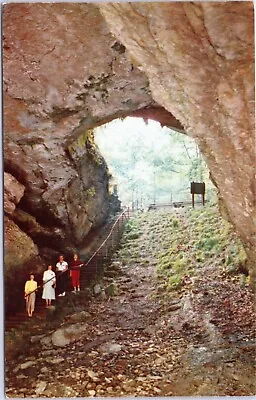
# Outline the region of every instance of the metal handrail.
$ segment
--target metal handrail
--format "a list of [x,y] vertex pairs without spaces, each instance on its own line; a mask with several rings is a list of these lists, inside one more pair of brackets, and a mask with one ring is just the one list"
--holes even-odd
[[91,261],[98,253],[99,251],[104,245],[107,241],[111,235],[115,227],[118,223],[121,218],[125,215],[126,217],[126,212],[128,211],[124,210],[119,216],[113,225],[108,235],[101,244],[98,248],[89,259],[85,264],[86,267]]
[[[118,223],[121,218],[125,215],[126,216],[127,211],[128,213],[128,219],[129,217],[129,207],[128,209],[123,211],[116,220],[113,225],[108,235],[98,248],[89,259],[86,263],[82,264],[85,266],[87,266],[91,261],[98,253],[99,251],[104,245],[107,241],[111,235],[115,227]],[[28,297],[30,295],[35,292],[40,288],[41,288],[47,283],[51,281],[57,277],[55,276],[54,276],[48,280],[41,285],[40,285],[35,289],[31,292],[27,294],[25,294],[24,298]],[[66,270],[64,271],[62,271],[59,275],[63,274],[64,273],[68,271]]]

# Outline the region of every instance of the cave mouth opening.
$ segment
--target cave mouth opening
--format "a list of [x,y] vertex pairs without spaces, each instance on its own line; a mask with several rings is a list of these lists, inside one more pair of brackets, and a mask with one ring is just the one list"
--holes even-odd
[[177,130],[161,125],[158,121],[150,119],[145,120],[139,117],[129,116],[121,119],[115,119],[107,123],[94,128],[94,140],[101,154],[107,163],[110,175],[110,192],[117,194],[122,204],[134,208],[146,208],[151,204],[169,204],[175,202],[191,201],[190,182],[205,182],[207,187],[206,196],[207,201],[216,200],[216,190],[209,177],[209,171],[205,162],[194,139]]

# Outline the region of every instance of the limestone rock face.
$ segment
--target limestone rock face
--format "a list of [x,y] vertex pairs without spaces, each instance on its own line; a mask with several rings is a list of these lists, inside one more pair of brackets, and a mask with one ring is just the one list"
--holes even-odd
[[[19,228],[13,221],[6,217],[4,221],[5,227],[5,263],[9,266],[23,265],[27,261],[38,254],[38,250],[36,246],[29,236],[28,236],[22,231]],[[11,272],[14,273],[15,269]]]
[[[25,188],[24,195],[7,196],[5,204],[11,226],[15,225],[33,241],[30,248],[70,251],[82,244],[88,232],[103,223],[109,211],[108,172],[105,163],[95,148],[91,128],[105,123],[115,118],[133,114],[157,119],[194,137],[206,160],[230,219],[246,246],[251,262],[251,274],[255,260],[255,250],[253,217],[254,205],[253,179],[254,165],[254,54],[253,5],[249,2],[158,2],[154,3],[103,3],[99,4],[71,3],[16,3],[3,5],[3,39],[4,133],[5,171],[14,178],[14,187]],[[12,228],[15,237],[17,230]]]
[[[104,20],[96,7],[92,4],[56,4],[12,4],[4,6],[4,83],[7,95],[5,99],[6,121],[6,132],[17,130],[25,132],[50,133],[57,141],[73,140],[72,130],[82,124],[82,130],[105,120],[112,119],[115,114],[121,115],[149,104],[152,100],[149,94],[147,78],[129,63],[125,56],[125,49],[111,34]],[[13,113],[12,105],[18,107],[17,112]]]
[[116,37],[124,44],[131,58],[148,77],[153,98],[180,121],[189,135],[195,138],[206,160],[230,218],[240,236],[245,243],[250,260],[251,273],[255,275],[255,203],[254,180],[255,152],[254,100],[254,19],[252,2],[172,2],[170,3],[104,3],[100,5],[101,11]]
[[[33,235],[33,231],[29,230],[34,240],[40,240],[40,245],[49,245],[50,241],[55,248],[60,250],[65,246],[79,244],[88,232],[92,225],[96,225],[104,221],[108,208],[108,192],[107,169],[103,159],[89,148],[87,131],[80,150],[79,143],[75,142],[69,147],[65,149],[55,140],[45,138],[35,137],[33,142],[29,141],[20,143],[18,138],[14,143],[14,134],[11,141],[6,136],[5,145],[5,164],[26,188],[23,198],[18,207],[35,217],[37,225],[41,225],[41,233],[40,238]],[[19,222],[18,213],[16,213],[17,222]],[[44,235],[47,230],[48,234]]]
[[[149,91],[147,78],[126,59],[124,46],[119,43],[110,32],[97,7],[91,4],[12,4],[4,6],[4,107],[5,117],[4,136],[5,170],[14,177],[25,189],[24,195],[21,201],[16,200],[17,207],[13,217],[18,226],[28,234],[40,248],[53,248],[57,251],[72,251],[81,244],[89,231],[103,223],[109,211],[108,174],[107,166],[95,147],[92,134],[89,128],[153,103]],[[14,205],[6,198],[6,212],[14,212]]]
[[16,206],[22,197],[24,193],[25,187],[21,184],[11,175],[7,173],[4,173],[4,212],[7,214],[13,214],[14,210],[15,210]]

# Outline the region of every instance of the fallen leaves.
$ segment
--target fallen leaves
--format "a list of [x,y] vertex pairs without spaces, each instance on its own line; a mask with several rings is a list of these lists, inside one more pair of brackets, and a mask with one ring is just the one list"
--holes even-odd
[[[166,396],[202,394],[212,393],[222,395],[230,395],[234,393],[242,395],[251,395],[254,389],[252,363],[255,346],[250,342],[255,331],[254,310],[254,297],[247,286],[240,287],[238,281],[220,272],[217,265],[202,265],[199,275],[193,277],[189,275],[184,276],[181,290],[164,298],[165,292],[155,290],[155,264],[157,248],[162,245],[161,240],[154,244],[154,250],[149,239],[149,231],[145,229],[144,233],[137,239],[137,248],[140,253],[140,261],[144,257],[150,261],[146,266],[135,260],[125,259],[125,272],[119,263],[119,274],[114,278],[120,289],[118,295],[107,302],[103,299],[95,298],[88,307],[85,320],[86,330],[80,335],[79,340],[66,348],[58,348],[43,342],[29,348],[32,358],[24,356],[19,360],[19,364],[24,366],[20,375],[15,374],[16,361],[9,365],[8,373],[8,396],[17,397],[21,392],[26,381],[26,397],[34,396],[35,390],[42,391],[41,397],[61,397],[65,394],[81,397]],[[226,369],[231,359],[233,367],[232,373]],[[246,376],[250,377],[245,387],[243,383]],[[190,350],[195,357],[188,357]],[[192,251],[187,245],[186,252]],[[28,373],[33,368],[34,375]],[[143,253],[139,248],[143,245]]]

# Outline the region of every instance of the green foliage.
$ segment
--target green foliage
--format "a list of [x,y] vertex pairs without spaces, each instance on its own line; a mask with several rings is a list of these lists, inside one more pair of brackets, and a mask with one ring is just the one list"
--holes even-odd
[[227,247],[225,253],[225,268],[227,272],[232,274],[237,272],[238,271],[240,267],[245,267],[247,259],[247,257],[244,249],[241,243],[238,241],[234,242],[234,241],[228,246]]
[[132,231],[136,231],[139,227],[139,221],[135,219],[131,219],[127,221],[125,225],[124,235]]
[[139,231],[137,232],[132,232],[126,235],[126,239],[129,240],[131,240],[139,238],[139,237],[141,234],[141,232]]
[[87,153],[92,159],[95,164],[99,165],[103,164],[104,160],[99,152],[99,150],[95,142],[94,138],[94,134],[93,130],[87,130],[79,136],[72,144],[68,146],[68,150],[71,156],[73,157],[79,150],[86,149]]
[[208,199],[212,198],[214,190],[209,177],[209,173],[205,163],[193,139],[169,129],[160,127],[158,123],[151,121],[146,125],[142,120],[136,119],[136,126],[133,118],[127,118],[123,121],[117,120],[95,129],[95,138],[104,157],[118,186],[119,197],[123,203],[128,204],[132,203],[139,206],[146,206],[150,203],[158,202],[167,203],[173,201],[190,200],[190,181],[206,181],[207,193]]
[[89,143],[92,145],[94,144],[93,135],[93,131],[89,130],[88,130],[81,135],[77,138],[76,144],[79,148],[83,148],[85,146]]
[[117,295],[117,288],[115,284],[113,283],[109,284],[105,289],[105,293],[108,295],[106,296],[112,297]]
[[179,226],[179,221],[176,217],[174,220],[173,218],[172,225],[174,228],[175,228]]
[[95,197],[96,193],[95,187],[93,186],[91,187],[86,190],[86,194],[87,198],[91,198]]
[[69,153],[72,155],[74,153],[76,153],[77,149],[83,149],[86,145],[87,142],[91,143],[91,132],[93,132],[89,130],[85,130],[85,132],[80,135],[72,144],[68,146]]
[[95,144],[93,131],[88,131],[86,145],[87,151],[90,156],[93,160],[95,164],[99,165],[99,166],[103,164],[103,159],[96,144]]
[[207,207],[179,213],[161,211],[157,211],[138,214],[127,222],[122,240],[122,244],[117,253],[117,258],[127,265],[139,264],[145,267],[156,265],[156,272],[159,288],[175,296],[175,291],[180,290],[185,282],[183,277],[200,275],[204,265],[216,268],[222,273],[231,274],[238,273],[240,266],[246,264],[246,255],[242,245],[234,233],[230,224],[223,220],[215,206]]
[[182,276],[179,274],[175,274],[171,276],[170,276],[168,280],[167,290],[174,290],[179,288],[181,284],[182,280]]
[[242,274],[240,278],[240,286],[243,287],[245,286],[247,277],[245,276],[247,275]]
[[191,159],[191,163],[188,174],[189,176],[190,181],[199,182],[200,182],[204,181],[205,177],[205,171],[206,167],[201,155],[198,151],[195,156]]
[[215,248],[217,249],[220,243],[220,239],[218,236],[214,236],[212,237],[208,237],[200,239],[197,243],[195,247],[197,248],[195,249],[203,249],[204,251],[208,251],[213,249]]
[[[246,260],[246,254],[241,243],[235,235],[230,225],[220,217],[218,210],[214,207],[206,207],[203,209],[189,211],[186,222],[180,220],[178,226],[173,229],[169,229],[169,241],[171,244],[168,251],[159,253],[159,259],[157,269],[158,276],[161,282],[165,283],[167,290],[174,290],[180,287],[184,275],[189,275],[194,271],[199,270],[205,262],[214,263],[227,273],[237,273],[241,265],[245,266]],[[172,221],[173,228],[175,224],[176,218],[175,216]]]

